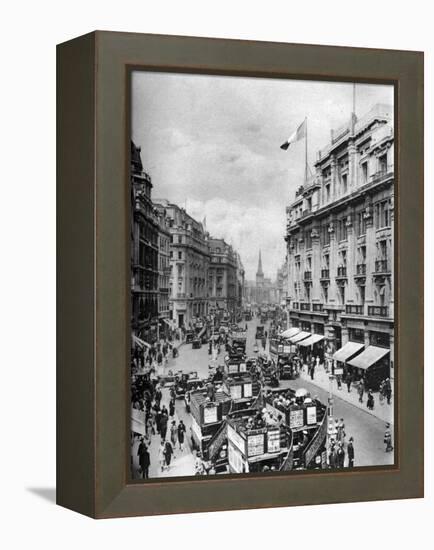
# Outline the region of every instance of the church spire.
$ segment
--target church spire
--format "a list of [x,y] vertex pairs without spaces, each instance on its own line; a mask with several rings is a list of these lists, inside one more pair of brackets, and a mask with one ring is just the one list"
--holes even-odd
[[259,258],[258,262],[257,277],[263,277],[262,263],[261,254],[261,250],[259,250]]

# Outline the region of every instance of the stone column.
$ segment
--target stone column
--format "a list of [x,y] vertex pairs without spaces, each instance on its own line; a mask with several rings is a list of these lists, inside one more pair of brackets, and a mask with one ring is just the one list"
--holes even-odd
[[346,222],[347,232],[347,282],[346,302],[357,303],[356,296],[356,286],[354,276],[356,273],[357,258],[355,237],[353,223],[353,219],[354,213],[352,212],[348,217]]
[[331,159],[331,201],[332,201],[336,200],[338,196],[337,183],[337,165],[336,160],[334,156],[332,156]]
[[390,214],[391,236],[390,259],[389,259],[391,271],[390,284],[390,293],[389,316],[394,319],[394,195],[392,189],[392,193],[390,199]]
[[320,286],[321,268],[321,257],[320,244],[319,233],[317,228],[313,228],[311,233],[312,243],[312,284],[311,301],[320,302],[321,300],[321,290]]
[[328,231],[330,236],[329,257],[329,268],[330,282],[328,292],[328,302],[336,306],[338,302],[336,280],[338,261],[338,246],[336,240],[336,236],[334,222],[332,221],[328,227]]
[[348,187],[349,191],[353,190],[357,185],[357,151],[356,146],[351,141],[348,147],[348,161],[349,161],[348,165],[349,169],[348,178]]
[[369,305],[374,305],[374,283],[373,274],[375,269],[376,251],[376,244],[375,229],[373,221],[373,209],[371,204],[367,204],[364,214],[366,225],[366,274],[365,297],[365,315],[367,315]]

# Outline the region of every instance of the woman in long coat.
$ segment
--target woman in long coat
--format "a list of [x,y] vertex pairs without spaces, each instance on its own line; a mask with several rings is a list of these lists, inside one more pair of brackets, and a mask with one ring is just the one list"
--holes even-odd
[[177,432],[178,430],[178,437],[179,449],[183,452],[184,436],[186,429],[184,424],[182,420],[181,420],[178,425]]

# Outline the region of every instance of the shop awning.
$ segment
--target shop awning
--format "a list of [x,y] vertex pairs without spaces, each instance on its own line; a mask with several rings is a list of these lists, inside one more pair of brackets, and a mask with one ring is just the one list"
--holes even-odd
[[291,327],[280,334],[281,337],[286,338],[290,338],[301,332],[301,329],[296,327]]
[[378,361],[390,352],[389,349],[372,346],[368,346],[363,352],[348,362],[348,364],[357,368],[367,369]]
[[295,343],[299,342],[312,335],[310,334],[312,333],[302,331],[300,332],[291,338],[290,337],[290,342]]
[[304,346],[310,346],[314,344],[323,340],[324,338],[324,336],[323,335],[313,334],[311,336],[307,338],[300,342],[299,341],[299,345]]
[[172,321],[165,318],[161,319],[170,327],[172,327]]
[[133,343],[138,345],[139,347],[144,348],[144,347],[151,348],[150,344],[149,344],[143,340],[138,337],[134,335],[132,335],[132,337]]
[[338,350],[337,350],[333,356],[333,359],[338,360],[336,361],[344,362],[351,357],[359,352],[364,348],[364,344],[353,342],[348,342],[348,343]]

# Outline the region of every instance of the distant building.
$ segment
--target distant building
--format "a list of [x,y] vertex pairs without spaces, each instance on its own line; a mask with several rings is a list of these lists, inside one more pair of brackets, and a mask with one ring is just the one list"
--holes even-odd
[[221,310],[226,310],[230,312],[234,312],[238,302],[238,277],[237,270],[238,266],[236,253],[231,246],[227,244],[224,240],[210,237],[208,240],[208,245],[210,256],[210,262],[208,272],[208,295],[210,312]]
[[291,298],[290,311],[291,324],[311,333],[324,335],[326,354],[329,359],[349,342],[355,344],[345,349],[370,349],[359,361],[348,360],[348,367],[354,367],[360,377],[369,366],[393,377],[394,355],[394,276],[393,272],[394,246],[393,224],[394,216],[394,153],[393,108],[385,105],[377,105],[359,121],[353,115],[348,123],[331,133],[331,140],[325,149],[319,151],[315,165],[316,175],[296,192],[295,200],[287,209],[288,293]]
[[139,148],[131,141],[131,184],[132,218],[131,272],[132,276],[131,286],[132,294],[132,328],[134,333],[147,342],[153,342],[157,339],[158,309],[159,276],[158,253],[159,231],[158,218],[151,199],[152,182],[150,176],[144,172]]
[[278,294],[275,281],[274,283],[270,278],[265,278],[262,266],[262,257],[261,250],[259,250],[258,265],[255,281],[248,281],[246,284],[246,299],[250,304],[260,306],[273,305],[278,303]]
[[238,252],[236,252],[237,276],[236,307],[243,310],[246,300],[246,293],[245,276],[245,272],[244,267],[242,263],[241,258]]
[[169,297],[169,303],[172,309],[172,318],[176,325],[188,327],[195,318],[202,317],[208,314],[207,285],[208,268],[210,261],[210,254],[208,248],[207,235],[202,224],[194,219],[182,208],[165,200],[155,200],[158,210],[164,209],[167,217],[171,238],[169,257],[171,269]]

